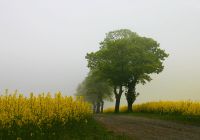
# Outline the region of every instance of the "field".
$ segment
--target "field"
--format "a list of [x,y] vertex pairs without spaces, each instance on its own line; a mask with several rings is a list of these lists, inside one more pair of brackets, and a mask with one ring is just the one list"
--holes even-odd
[[[158,102],[150,102],[139,104],[137,104],[133,106],[133,110],[134,114],[139,114],[143,116],[145,115],[148,116],[155,116],[161,118],[165,118],[177,120],[181,120],[189,122],[199,122],[200,124],[200,102],[186,101],[160,101]],[[114,109],[112,106],[111,108],[107,108],[104,112],[105,113],[111,113],[115,110]],[[126,113],[127,108],[126,106],[122,106],[120,109],[121,114],[122,113]]]
[[50,93],[46,94],[42,94],[35,96],[31,93],[29,97],[25,97],[21,94],[13,93],[15,94],[10,94],[6,93],[6,94],[0,97],[0,139],[20,139],[31,138],[36,139],[41,137],[45,138],[50,137],[54,137],[58,136],[58,132],[61,133],[65,130],[73,127],[77,125],[84,126],[88,121],[91,117],[91,107],[89,103],[84,102],[82,98],[73,99],[72,97],[65,97],[60,93],[56,93],[53,98]]
[[[121,113],[119,115],[111,113],[115,110],[111,107],[104,111],[105,115],[92,115],[92,106],[81,97],[74,98],[72,97],[64,96],[59,92],[53,96],[49,93],[45,94],[40,94],[36,96],[32,93],[27,97],[23,96],[23,94],[19,94],[16,92],[9,95],[7,91],[5,94],[0,96],[0,140],[24,140],[28,139],[33,140],[65,140],[69,139],[76,140],[82,139],[89,140],[98,139],[102,140],[107,139],[114,140],[133,139],[141,136],[147,127],[156,129],[156,131],[161,131],[159,136],[148,130],[146,133],[146,138],[150,139],[162,137],[165,135],[162,129],[170,132],[173,131],[177,131],[177,134],[171,135],[175,138],[181,137],[182,133],[192,135],[196,138],[200,137],[197,132],[199,132],[200,116],[200,102],[184,101],[174,102],[168,101],[152,102],[140,104],[134,106],[134,112],[127,114],[126,111],[126,105],[120,108]],[[171,122],[164,122],[167,120],[173,120],[178,121],[182,119],[185,122],[194,122],[196,126],[185,126],[174,124]],[[195,131],[192,132],[184,132],[190,129]],[[183,130],[183,132],[180,132],[175,128]],[[169,126],[172,128],[164,128]],[[135,129],[137,126],[137,132]]]

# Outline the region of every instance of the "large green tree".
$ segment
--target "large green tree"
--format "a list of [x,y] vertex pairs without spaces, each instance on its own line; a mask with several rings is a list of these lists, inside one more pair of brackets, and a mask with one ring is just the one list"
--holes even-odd
[[135,90],[136,85],[139,83],[145,83],[151,80],[150,74],[155,73],[159,73],[163,70],[164,66],[163,67],[163,62],[168,55],[165,52],[165,51],[159,48],[159,44],[151,38],[141,37],[137,34],[127,29],[123,29],[119,30],[113,31],[107,34],[105,39],[100,43],[100,51],[94,52],[87,54],[86,58],[88,61],[88,67],[92,70],[98,71],[104,79],[108,79],[113,86],[116,100],[115,107],[115,112],[119,112],[120,100],[121,96],[123,92],[123,89],[127,89],[126,93],[126,97],[128,105],[128,111],[131,112],[132,110],[132,105],[138,95]]
[[128,66],[129,65],[130,49],[128,43],[129,45],[129,38],[133,38],[137,36],[137,34],[132,32],[128,30],[117,30],[119,31],[110,32],[106,34],[106,38],[100,44],[100,50],[96,52],[94,52],[87,54],[86,58],[88,61],[88,67],[92,70],[98,71],[101,75],[103,78],[108,79],[111,84],[113,85],[113,89],[116,101],[115,104],[115,112],[119,112],[120,101],[123,91],[125,85],[129,77],[130,70]]
[[111,101],[112,99],[112,89],[107,80],[100,78],[102,77],[97,74],[99,73],[90,72],[88,75],[81,84],[80,83],[77,89],[76,95],[81,96],[83,96],[86,100],[87,101],[92,103],[93,105],[93,112],[96,113],[102,113],[103,111],[104,104],[104,100],[107,100]]
[[128,111],[132,113],[132,106],[138,95],[138,93],[136,93],[136,85],[139,83],[145,84],[147,82],[151,81],[151,74],[155,73],[158,74],[163,71],[164,67],[163,63],[166,58],[168,55],[165,51],[160,48],[159,43],[157,43],[154,39],[138,36],[130,39],[130,50],[131,54],[129,58],[130,68],[129,78],[126,86],[128,90],[125,95],[126,95],[127,102],[128,106]]

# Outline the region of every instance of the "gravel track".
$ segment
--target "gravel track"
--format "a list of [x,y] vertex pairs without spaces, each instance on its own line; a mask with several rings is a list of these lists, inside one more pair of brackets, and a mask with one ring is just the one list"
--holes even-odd
[[154,119],[143,117],[134,116],[122,115],[97,115],[96,114],[95,119],[101,123],[110,131],[112,131],[119,134],[124,134],[130,137],[130,139],[137,140],[200,140],[200,127],[186,124],[179,123],[163,120]]

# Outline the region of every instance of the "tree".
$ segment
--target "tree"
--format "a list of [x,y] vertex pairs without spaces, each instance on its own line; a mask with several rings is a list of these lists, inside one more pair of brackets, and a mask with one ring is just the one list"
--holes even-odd
[[128,67],[129,63],[130,52],[129,51],[130,49],[128,45],[129,43],[129,38],[133,38],[137,36],[137,34],[130,31],[130,30],[123,29],[121,30],[114,31],[107,34],[106,33],[106,38],[100,44],[100,49],[99,51],[90,53],[86,55],[86,59],[88,60],[88,67],[92,70],[98,71],[101,75],[104,78],[109,80],[109,81],[113,86],[116,101],[115,104],[115,113],[119,112],[119,109],[121,96],[123,92],[123,86],[125,86],[127,81],[129,77],[129,71],[130,71]]
[[151,38],[141,37],[137,34],[127,29],[123,29],[119,30],[113,31],[106,34],[106,38],[100,44],[100,51],[94,52],[87,54],[86,58],[88,61],[88,67],[92,70],[98,71],[104,79],[108,79],[112,83],[116,100],[115,107],[115,112],[119,112],[120,99],[124,88],[128,91],[125,93],[128,105],[128,111],[131,112],[132,110],[132,105],[136,98],[140,94],[136,93],[135,87],[139,83],[145,84],[146,82],[151,80],[150,74],[155,73],[159,73],[163,70],[164,66],[163,67],[163,62],[168,55],[165,51],[159,48],[159,44]]
[[87,101],[92,103],[93,105],[93,111],[94,113],[98,113],[103,112],[104,102],[104,100],[112,100],[112,91],[111,87],[110,87],[108,82],[101,78],[98,74],[94,72],[90,72],[83,82],[78,86],[76,95],[83,96],[84,96]]
[[139,94],[137,93],[136,92],[136,85],[139,83],[145,84],[147,82],[151,81],[151,74],[155,73],[158,74],[163,71],[164,67],[163,63],[164,61],[168,56],[168,55],[165,51],[160,48],[159,43],[158,43],[154,40],[150,38],[142,37],[138,36],[134,38],[131,38],[130,45],[130,49],[131,54],[129,59],[130,67],[129,79],[127,83],[127,86],[128,90],[125,95],[126,95],[127,102],[128,106],[128,112],[132,112],[132,106],[134,102]]

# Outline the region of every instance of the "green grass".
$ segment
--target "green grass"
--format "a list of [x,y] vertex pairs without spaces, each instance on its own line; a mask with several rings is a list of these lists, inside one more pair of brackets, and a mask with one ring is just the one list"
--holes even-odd
[[126,136],[120,135],[118,135],[111,131],[106,130],[101,124],[93,119],[92,118],[89,122],[88,120],[88,124],[81,128],[77,127],[75,127],[72,129],[71,130],[71,135],[61,135],[61,139],[59,140],[66,140],[66,138],[70,140],[72,139],[77,140],[127,140]]
[[108,114],[123,115],[121,114],[125,115],[134,116],[143,117],[150,118],[154,119],[167,120],[180,123],[189,124],[193,125],[200,126],[200,116],[189,116],[177,114],[163,114],[153,113],[139,112],[135,112],[129,113],[125,112],[121,112],[117,114],[115,113],[106,113],[104,114]]
[[21,134],[21,136],[11,134],[2,136],[2,130],[0,130],[0,140],[41,140],[127,140],[127,138],[125,136],[116,134],[111,131],[106,130],[100,123],[91,118],[87,123],[83,124],[72,124],[64,130],[62,130],[58,128],[58,130],[56,133],[52,134],[51,132],[47,132],[46,134],[37,135],[29,136],[31,135]]

